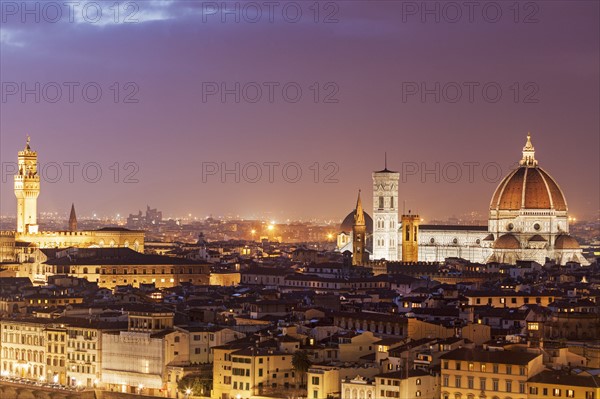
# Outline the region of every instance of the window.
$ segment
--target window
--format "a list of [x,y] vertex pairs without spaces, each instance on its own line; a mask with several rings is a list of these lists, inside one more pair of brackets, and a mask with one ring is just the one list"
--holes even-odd
[[558,397],[562,396],[561,395],[561,389],[555,388],[553,390],[553,396]]
[[486,364],[481,364],[480,367],[480,371],[482,372],[486,372]]
[[315,390],[313,392],[313,398],[316,399],[318,398],[318,392],[319,391]]
[[416,385],[421,385],[421,380],[422,379],[418,378],[416,380]]
[[444,369],[448,369],[449,367],[449,363],[448,361],[444,361],[443,367]]
[[498,379],[493,379],[492,382],[492,389],[493,391],[497,391],[499,390],[498,387]]
[[263,369],[261,368],[259,369],[258,370],[258,376],[261,377],[263,376]]
[[506,382],[506,392],[512,392],[512,381],[508,380]]
[[499,372],[499,368],[498,364],[494,364],[493,367],[493,372],[494,374],[498,374]]
[[480,389],[481,391],[485,391],[486,389],[486,378],[480,378]]
[[520,367],[519,373],[523,376],[526,375],[526,371],[527,371],[526,367]]
[[585,399],[595,399],[595,396],[594,392],[588,391],[587,390],[585,397]]
[[534,386],[530,387],[529,393],[532,395],[537,395],[538,393],[538,387],[532,387]]
[[461,388],[461,377],[459,376],[455,376],[455,387],[459,388],[460,386]]
[[313,376],[312,379],[312,384],[315,385],[319,385],[319,377],[317,377]]
[[415,396],[417,397],[421,397],[421,391],[419,390],[415,392]]
[[461,362],[456,362],[456,370],[461,370]]
[[474,371],[474,364],[472,363],[468,363],[468,370],[470,371]]
[[526,391],[526,384],[524,382],[520,382],[519,385],[519,393],[524,394]]
[[512,366],[508,365],[506,367],[506,374],[512,374]]
[[448,387],[449,385],[449,376],[445,375],[443,377],[443,385],[444,387]]

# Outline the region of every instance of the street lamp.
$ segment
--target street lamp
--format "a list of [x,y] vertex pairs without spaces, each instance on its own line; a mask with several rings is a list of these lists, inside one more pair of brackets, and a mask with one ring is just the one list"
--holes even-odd
[[141,382],[138,386],[138,393],[141,394],[143,389],[144,389],[144,386]]
[[186,399],[190,397],[188,396],[190,396],[192,392],[191,388],[187,388],[185,391],[186,397]]

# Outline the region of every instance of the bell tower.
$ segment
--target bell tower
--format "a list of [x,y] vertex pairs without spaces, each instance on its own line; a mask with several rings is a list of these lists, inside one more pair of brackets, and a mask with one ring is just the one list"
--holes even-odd
[[17,232],[24,234],[32,234],[38,232],[37,217],[37,198],[40,192],[40,179],[37,169],[37,152],[31,150],[30,143],[30,138],[28,135],[25,149],[18,152],[18,171],[14,178],[14,190],[17,201]]
[[366,223],[359,190],[356,208],[354,217],[353,232],[353,252],[352,265],[364,265],[368,260],[368,254],[366,251]]
[[76,214],[74,206],[74,203],[72,203],[71,212],[70,210],[70,215],[68,223],[68,231],[73,232],[77,231],[77,221]]
[[397,261],[399,252],[398,247],[398,222],[399,218],[398,203],[398,186],[400,174],[387,168],[387,156],[386,158],[384,170],[373,172],[372,176],[373,182],[373,260],[385,259],[391,261]]
[[402,223],[402,262],[418,262],[418,244],[419,226],[420,220],[419,215],[411,214],[410,209],[408,214],[402,215],[401,219]]

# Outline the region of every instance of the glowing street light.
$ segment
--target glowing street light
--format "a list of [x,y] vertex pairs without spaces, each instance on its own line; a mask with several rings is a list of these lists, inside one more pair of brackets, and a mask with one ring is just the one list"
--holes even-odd
[[186,388],[185,392],[186,396],[186,398],[190,398],[188,397],[190,396],[192,392],[191,388]]

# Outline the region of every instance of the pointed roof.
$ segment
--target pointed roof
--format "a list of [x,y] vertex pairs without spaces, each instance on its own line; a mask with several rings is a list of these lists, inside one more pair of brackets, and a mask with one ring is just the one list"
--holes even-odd
[[76,214],[74,206],[74,203],[72,203],[72,206],[70,212],[69,220],[69,224],[73,223],[74,222],[76,223],[77,221]]
[[359,190],[358,195],[356,209],[354,220],[354,224],[363,226],[366,225],[365,219],[364,212],[362,205],[361,197],[360,196],[361,190]]

